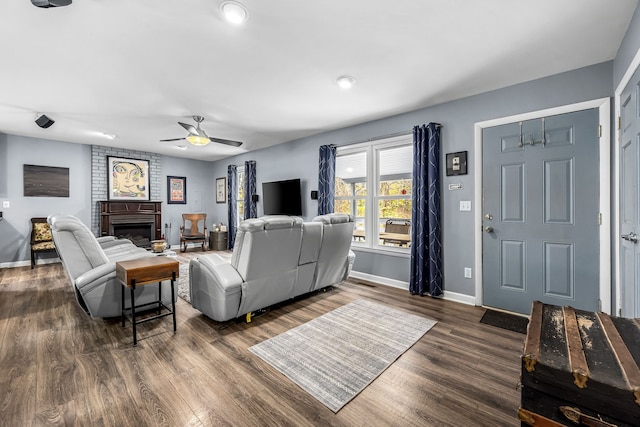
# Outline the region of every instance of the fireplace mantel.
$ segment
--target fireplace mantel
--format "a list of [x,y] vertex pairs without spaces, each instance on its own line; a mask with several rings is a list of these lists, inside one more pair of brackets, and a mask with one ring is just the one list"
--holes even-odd
[[152,238],[157,240],[161,238],[162,233],[161,226],[161,201],[100,201],[100,232],[102,236],[110,235],[111,228],[113,223],[122,224],[128,221],[132,223],[138,223],[142,221],[146,218],[153,223],[154,234]]

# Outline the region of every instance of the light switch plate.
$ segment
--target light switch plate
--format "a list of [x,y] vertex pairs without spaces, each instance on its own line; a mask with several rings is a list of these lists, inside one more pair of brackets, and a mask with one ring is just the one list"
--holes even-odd
[[465,267],[464,270],[464,277],[467,278],[472,278],[472,269],[467,267]]
[[10,201],[3,201],[3,203],[2,207],[5,208],[10,208]]
[[460,208],[459,206],[460,211],[471,211],[471,201],[460,201]]

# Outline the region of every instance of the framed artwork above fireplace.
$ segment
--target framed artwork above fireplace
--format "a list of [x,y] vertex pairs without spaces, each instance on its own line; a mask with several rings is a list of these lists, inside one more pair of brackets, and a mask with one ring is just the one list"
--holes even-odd
[[144,160],[114,157],[108,156],[107,161],[108,185],[108,200],[136,200],[141,201],[150,200],[149,181],[149,160]]

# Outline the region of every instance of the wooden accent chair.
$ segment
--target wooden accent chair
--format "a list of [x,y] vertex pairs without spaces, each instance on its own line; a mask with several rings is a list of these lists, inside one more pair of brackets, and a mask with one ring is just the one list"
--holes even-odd
[[31,260],[31,269],[33,269],[35,265],[35,257],[36,253],[51,252],[57,252],[52,237],[51,230],[46,217],[36,217],[31,219],[31,238],[30,242]]
[[396,244],[399,246],[408,246],[410,241],[409,235],[410,231],[410,220],[392,220],[390,219],[386,221],[385,226],[384,236],[382,238],[384,244],[390,243],[392,244]]
[[182,214],[183,222],[180,228],[180,240],[181,252],[185,252],[187,248],[187,243],[194,243],[201,242],[203,251],[204,251],[207,243],[207,233],[206,222],[207,214],[203,213],[190,213],[186,214]]

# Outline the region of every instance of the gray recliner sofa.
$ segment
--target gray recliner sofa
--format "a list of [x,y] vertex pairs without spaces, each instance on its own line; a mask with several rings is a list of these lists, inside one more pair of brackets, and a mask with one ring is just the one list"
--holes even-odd
[[[56,249],[72,285],[78,302],[83,309],[92,317],[115,317],[121,315],[121,283],[116,279],[115,262],[120,261],[155,256],[150,252],[137,246],[125,239],[114,239],[108,238],[98,240],[88,228],[76,217],[69,215],[50,215],[48,219]],[[158,284],[149,284],[136,289],[136,306],[157,300]],[[171,299],[170,282],[166,281],[162,283],[163,302],[170,305]],[[125,292],[125,304],[128,308],[130,304],[130,292]],[[177,301],[177,292],[174,297]]]
[[234,249],[230,262],[216,254],[204,255],[190,261],[190,293],[192,306],[217,322],[230,320],[319,289],[340,283],[348,277],[356,255],[350,249],[354,225],[353,217],[342,214],[330,214],[317,217],[306,223],[300,217],[270,216],[243,221],[238,228]]

